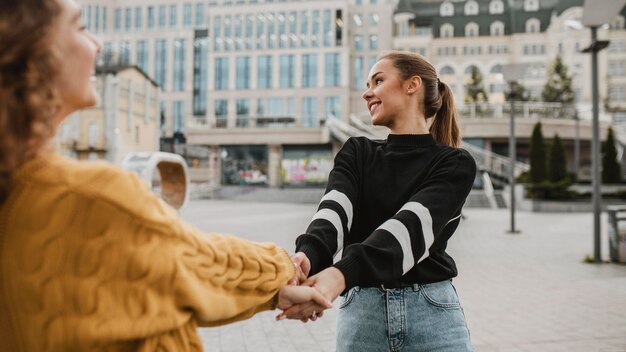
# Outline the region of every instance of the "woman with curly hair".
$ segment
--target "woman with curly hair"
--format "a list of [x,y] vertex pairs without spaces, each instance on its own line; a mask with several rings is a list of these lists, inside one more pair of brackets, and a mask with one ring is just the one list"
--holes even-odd
[[313,302],[322,310],[331,304],[311,287],[285,286],[299,271],[284,250],[271,244],[259,244],[223,235],[206,235],[179,219],[176,212],[151,193],[136,176],[105,163],[70,161],[54,154],[50,145],[57,128],[65,117],[76,110],[94,105],[97,98],[94,75],[95,60],[101,44],[80,24],[80,10],[74,0],[0,0],[0,346],[3,351],[198,351],[203,348],[196,331],[197,326],[213,326],[247,318],[260,311],[277,308],[285,309],[296,303]]

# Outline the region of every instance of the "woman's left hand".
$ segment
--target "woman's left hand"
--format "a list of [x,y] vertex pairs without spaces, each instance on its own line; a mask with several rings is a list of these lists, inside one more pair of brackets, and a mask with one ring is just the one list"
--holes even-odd
[[[343,273],[338,269],[334,267],[330,267],[326,269],[306,280],[302,285],[310,286],[318,290],[327,299],[332,302],[345,290],[345,279]],[[306,322],[310,319],[314,321],[321,316],[320,312],[314,303],[309,302],[293,305],[295,306],[290,307],[276,317],[279,320],[284,318],[291,319],[298,319]]]

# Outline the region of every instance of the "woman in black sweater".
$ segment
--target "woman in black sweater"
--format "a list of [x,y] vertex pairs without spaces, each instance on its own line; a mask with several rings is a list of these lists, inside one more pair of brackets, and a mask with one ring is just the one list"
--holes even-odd
[[[370,71],[366,90],[363,95],[374,124],[388,127],[391,132],[386,140],[378,141],[361,138],[350,138],[336,156],[326,192],[306,232],[296,240],[297,252],[294,258],[309,276],[303,284],[315,286],[332,301],[344,292],[338,320],[337,351],[472,351],[470,339],[463,312],[451,280],[457,273],[455,262],[446,252],[447,243],[459,224],[463,205],[471,189],[476,172],[475,162],[465,150],[459,148],[460,134],[452,92],[448,86],[437,78],[435,68],[419,54],[392,52],[381,57]],[[314,320],[319,316],[311,305],[304,304],[292,308],[280,315],[293,319]]]

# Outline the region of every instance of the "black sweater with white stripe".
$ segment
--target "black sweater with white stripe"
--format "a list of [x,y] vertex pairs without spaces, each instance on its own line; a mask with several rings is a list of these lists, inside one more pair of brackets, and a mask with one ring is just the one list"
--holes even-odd
[[[349,138],[335,158],[334,167],[330,174],[326,192],[320,203],[317,211],[304,234],[296,239],[296,250],[304,252],[312,262],[310,276],[334,264],[344,275],[347,289],[356,286],[396,285],[400,283],[432,283],[457,276],[455,261],[446,253],[447,242],[459,225],[462,207],[471,189],[476,173],[475,162],[468,152],[436,143],[430,134],[420,135],[389,135],[386,141],[374,141],[363,137]],[[334,256],[341,259],[333,264]]]

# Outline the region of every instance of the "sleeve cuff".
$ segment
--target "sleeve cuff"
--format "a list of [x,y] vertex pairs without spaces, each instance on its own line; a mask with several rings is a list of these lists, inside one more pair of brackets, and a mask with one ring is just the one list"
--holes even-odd
[[357,257],[345,257],[333,265],[335,267],[342,272],[345,278],[346,290],[359,285],[361,281],[359,273],[360,267],[359,261]]

